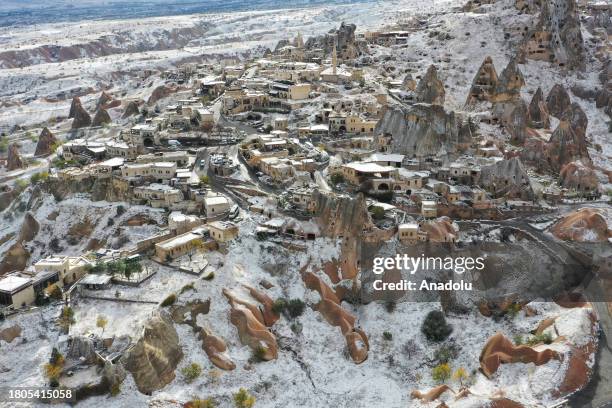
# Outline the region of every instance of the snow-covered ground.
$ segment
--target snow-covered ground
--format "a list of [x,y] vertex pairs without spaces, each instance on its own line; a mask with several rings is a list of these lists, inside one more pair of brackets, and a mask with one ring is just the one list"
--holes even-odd
[[[117,290],[124,299],[159,302],[170,293],[179,293],[184,286],[193,282],[195,290],[187,290],[179,296],[179,304],[198,299],[211,301],[210,313],[198,316],[198,325],[210,330],[228,343],[228,355],[236,364],[236,370],[227,372],[216,369],[209,361],[192,329],[186,325],[176,325],[184,355],[178,369],[195,362],[202,366],[204,374],[192,383],[186,383],[178,371],[176,380],[149,396],[139,393],[130,374],[117,397],[92,397],[80,403],[82,407],[117,406],[175,406],[170,401],[183,403],[191,399],[212,397],[223,407],[231,407],[231,393],[245,386],[257,399],[256,407],[308,407],[327,406],[350,407],[380,407],[421,406],[420,402],[409,397],[412,390],[427,390],[437,385],[431,374],[435,352],[442,344],[458,346],[457,356],[450,363],[453,370],[464,367],[473,396],[466,399],[462,406],[468,407],[481,397],[491,397],[503,392],[506,397],[530,406],[544,406],[557,400],[552,394],[565,376],[568,360],[553,360],[541,366],[519,363],[502,365],[491,380],[478,371],[480,353],[488,338],[500,331],[509,338],[520,334],[526,339],[544,318],[559,316],[554,328],[547,329],[555,336],[563,336],[564,340],[537,349],[550,348],[567,356],[569,342],[580,347],[593,340],[587,309],[564,309],[552,303],[530,303],[537,316],[527,316],[522,311],[514,318],[505,318],[498,322],[483,316],[476,309],[465,315],[448,317],[454,331],[445,343],[430,343],[419,330],[426,312],[439,309],[439,304],[400,302],[392,313],[380,302],[356,306],[343,302],[342,306],[357,317],[357,325],[368,334],[370,346],[368,359],[358,366],[348,357],[345,341],[339,329],[328,324],[320,314],[310,308],[319,301],[318,294],[307,289],[301,281],[300,268],[308,263],[315,272],[324,262],[338,257],[339,245],[325,238],[308,243],[305,252],[291,252],[276,244],[256,240],[253,233],[255,222],[247,218],[241,225],[241,236],[230,245],[227,255],[214,252],[208,253],[209,263],[215,273],[214,279],[206,280],[153,263],[145,264],[158,272],[139,288],[115,287],[94,294],[113,299]],[[282,317],[272,328],[279,342],[279,356],[276,361],[251,363],[252,350],[241,343],[236,329],[229,320],[230,306],[221,291],[226,288],[248,298],[241,285],[246,284],[257,287],[263,279],[275,285],[265,292],[273,298],[303,298],[308,306],[302,316],[292,320]],[[58,335],[52,319],[58,308],[47,308],[41,313],[33,312],[8,319],[0,325],[0,330],[16,323],[25,328],[25,334],[12,343],[1,345],[0,368],[11,369],[2,375],[7,386],[40,384],[43,379],[41,369]],[[109,318],[105,335],[127,335],[137,339],[143,323],[158,306],[154,304],[126,304],[109,300],[79,299],[74,306],[76,323],[71,327],[71,335],[101,333],[95,325],[97,316],[101,314]],[[391,333],[392,339],[384,339],[383,332]],[[457,390],[460,384],[450,381],[451,387]],[[452,399],[450,392],[441,399]],[[44,320],[48,328],[40,328]]]

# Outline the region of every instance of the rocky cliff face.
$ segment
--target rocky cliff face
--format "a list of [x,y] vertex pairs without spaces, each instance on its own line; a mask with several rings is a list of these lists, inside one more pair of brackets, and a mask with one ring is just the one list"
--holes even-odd
[[125,367],[133,376],[137,387],[140,392],[148,394],[163,387],[171,382],[175,377],[175,370],[178,364],[183,357],[178,335],[170,317],[165,312],[156,312],[145,324],[143,334],[125,358]]
[[520,93],[521,89],[525,84],[524,78],[519,68],[515,59],[512,59],[501,73],[495,89],[495,94],[492,99],[496,103],[506,103],[518,101],[520,98]]
[[354,198],[347,196],[339,196],[321,193],[317,190],[313,196],[315,211],[315,216],[321,231],[322,235],[333,238],[343,236],[359,235],[363,230],[373,228],[373,224],[367,208],[364,194],[359,194]]
[[402,88],[406,91],[415,91],[417,86],[416,81],[415,81],[410,73],[407,73],[402,82]]
[[72,129],[79,129],[85,127],[89,127],[91,124],[91,118],[89,114],[83,107],[81,103],[79,98],[75,97],[72,104],[69,117],[73,118]]
[[22,242],[31,242],[38,233],[40,229],[40,225],[34,217],[31,212],[27,212],[24,217],[24,218],[19,234],[17,241]]
[[321,193],[316,191],[313,196],[315,204],[315,215],[317,223],[323,236],[334,238],[343,237],[341,245],[341,258],[339,262],[340,275],[339,279],[357,280],[359,269],[359,259],[361,252],[362,241],[369,231],[374,231],[375,227],[368,212],[364,194],[359,194],[354,198]]
[[560,172],[560,176],[559,181],[562,186],[569,189],[573,189],[579,191],[596,191],[598,187],[598,181],[596,173],[592,168],[585,166],[582,162],[578,161],[579,162],[571,162],[563,166]]
[[134,115],[138,115],[139,113],[139,106],[137,102],[135,101],[130,101],[126,106],[122,116],[122,118],[126,118]]
[[519,158],[515,157],[508,160],[503,160],[491,165],[482,167],[479,184],[496,196],[505,196],[510,198],[517,197],[524,199],[532,199],[534,193],[530,183],[528,175],[522,163]]
[[564,165],[574,161],[581,160],[586,163],[591,163],[587,147],[586,141],[583,134],[581,134],[580,129],[575,130],[571,122],[567,119],[563,119],[552,134],[549,142],[546,148],[546,155],[548,163],[555,172],[559,172]]
[[543,96],[543,91],[539,86],[529,105],[528,110],[528,123],[530,127],[538,129],[543,128],[547,129],[550,127],[550,123],[549,114]]
[[584,66],[584,47],[577,7],[575,0],[543,0],[539,21],[535,28],[529,35],[522,48],[522,52],[526,58],[551,62],[572,69]]
[[7,170],[11,171],[19,169],[25,167],[25,165],[19,153],[18,145],[14,143],[10,144],[8,149],[7,164]]
[[474,78],[467,98],[466,105],[471,105],[478,102],[489,101],[494,94],[498,81],[498,76],[491,57],[487,56],[481,65]]
[[420,156],[443,154],[457,151],[460,144],[469,143],[469,132],[462,132],[462,123],[454,112],[446,112],[443,107],[437,105],[416,104],[406,107],[389,107],[375,128],[375,134],[386,134],[392,136],[392,150],[397,153]]
[[266,326],[264,315],[260,309],[255,305],[236,296],[228,290],[224,288],[223,293],[229,301],[231,307],[230,314],[230,322],[236,326],[242,344],[247,345],[255,352],[262,350],[262,354],[260,357],[264,360],[269,361],[278,358],[278,345],[275,335],[270,332]]
[[51,131],[46,127],[41,131],[35,152],[35,156],[48,155],[52,153],[53,146],[57,141],[57,140]]
[[444,106],[445,92],[444,85],[438,77],[437,70],[434,65],[430,65],[430,66],[420,81],[416,89],[416,101],[425,103]]
[[96,105],[97,110],[98,108],[103,107],[113,99],[109,94],[104,91],[103,91],[100,96]]
[[307,288],[318,292],[320,296],[321,300],[315,305],[315,309],[322,315],[329,324],[339,327],[345,338],[349,354],[355,363],[359,364],[367,359],[369,347],[368,337],[363,330],[355,327],[356,319],[353,315],[345,310],[341,306],[341,301],[332,288],[331,288],[320,278],[312,272],[305,272],[302,276],[304,282]]
[[328,33],[322,36],[310,37],[305,44],[305,49],[323,49],[326,55],[331,55],[334,44],[335,43],[338,56],[341,60],[353,59],[362,54],[364,50],[356,43],[355,34],[356,26],[353,24],[346,24],[342,22],[339,28],[332,30]]
[[480,358],[480,364],[482,372],[488,377],[492,377],[501,364],[520,363],[533,363],[537,366],[545,364],[552,359],[561,359],[560,355],[556,352],[550,349],[545,349],[540,351],[525,345],[516,346],[502,334],[498,333],[488,340],[483,349]]
[[177,89],[166,85],[161,85],[154,89],[151,95],[147,101],[148,106],[149,105],[153,105],[159,101],[160,100],[167,97],[173,93],[177,91]]
[[587,242],[606,242],[612,235],[612,231],[609,226],[603,209],[589,208],[583,208],[569,214],[561,219],[551,227],[551,231],[557,238],[568,241]]
[[9,248],[4,257],[0,263],[0,275],[13,271],[20,271],[24,270],[31,255],[21,242],[17,242]]
[[81,105],[81,102],[79,97],[78,96],[74,96],[72,100],[68,118],[71,119],[75,117],[77,109],[77,107]]
[[97,127],[97,126],[101,126],[105,124],[111,123],[111,118],[107,111],[103,108],[101,108],[103,107],[99,108],[94,117],[92,122],[92,126]]
[[570,97],[563,85],[559,84],[555,84],[551,89],[546,99],[546,105],[549,113],[557,118],[561,118],[566,109],[570,106]]
[[504,126],[510,135],[513,142],[522,144],[525,140],[527,136],[528,108],[523,99],[519,99],[512,110],[508,118],[503,121]]

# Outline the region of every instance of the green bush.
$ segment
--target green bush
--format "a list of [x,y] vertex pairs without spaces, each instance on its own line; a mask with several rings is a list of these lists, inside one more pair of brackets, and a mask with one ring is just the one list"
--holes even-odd
[[279,298],[274,301],[272,307],[272,311],[277,314],[280,314],[284,312],[287,306],[287,300],[284,298]]
[[258,362],[264,361],[265,353],[266,355],[266,350],[264,347],[260,346],[259,346],[254,349],[253,350],[253,355],[252,353],[253,361]]
[[393,337],[392,333],[388,331],[384,331],[383,334],[383,338],[388,341],[391,341]]
[[244,388],[240,388],[238,392],[232,396],[235,404],[236,408],[252,408],[256,401],[254,397],[247,392]]
[[186,408],[215,408],[218,406],[217,405],[213,399],[209,398],[205,399],[198,399],[189,401],[183,406]]
[[437,366],[432,369],[432,378],[436,381],[442,383],[449,379],[451,375],[451,369],[449,364],[448,363],[444,363]]
[[522,345],[524,343],[524,339],[522,335],[520,334],[516,334],[513,338],[515,345]]
[[422,325],[421,330],[428,340],[438,342],[445,340],[449,336],[452,331],[452,327],[447,323],[444,314],[440,311],[430,311],[427,315]]
[[513,318],[517,316],[518,314],[522,309],[522,305],[519,303],[512,303],[506,310],[506,314],[511,318]]
[[291,299],[287,304],[287,311],[290,316],[290,317],[295,318],[301,316],[303,313],[305,308],[305,304],[302,300],[298,299]]
[[190,383],[197,379],[202,373],[202,369],[200,365],[196,363],[192,363],[187,366],[181,369],[181,373],[187,383]]
[[382,207],[378,206],[373,206],[371,210],[372,216],[372,218],[376,220],[380,220],[384,218],[385,214],[385,210]]
[[31,184],[37,184],[37,183],[46,181],[49,177],[49,173],[45,171],[37,173],[36,173],[31,176],[30,181]]
[[542,343],[547,344],[551,344],[553,340],[551,334],[549,333],[542,333],[533,336],[529,338],[526,342],[527,345],[532,346]]
[[163,300],[160,305],[161,307],[165,307],[173,305],[176,302],[177,298],[176,294],[172,293]]

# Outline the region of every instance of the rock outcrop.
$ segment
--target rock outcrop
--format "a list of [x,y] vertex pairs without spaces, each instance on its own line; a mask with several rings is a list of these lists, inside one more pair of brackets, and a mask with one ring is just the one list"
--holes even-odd
[[552,359],[560,359],[559,354],[551,349],[546,349],[542,351],[537,351],[531,347],[524,345],[516,346],[501,333],[497,333],[488,340],[483,349],[479,358],[481,370],[489,379],[497,370],[501,364],[516,363],[533,363],[537,366],[545,364]]
[[491,57],[487,56],[478,70],[474,78],[466,101],[466,105],[471,105],[480,102],[490,101],[491,98],[495,93],[498,81],[498,76]]
[[271,327],[281,316],[273,311],[273,306],[274,302],[272,298],[262,291],[256,289],[250,286],[245,285],[245,287],[249,292],[251,296],[255,299],[262,305],[260,308],[263,319],[263,322],[266,326]]
[[539,20],[535,28],[530,33],[522,47],[522,53],[526,58],[550,62],[571,69],[583,67],[585,53],[578,12],[575,0],[549,0],[542,2]]
[[478,184],[490,192],[497,197],[504,196],[510,198],[532,199],[534,194],[528,175],[520,159],[516,157],[509,159],[500,161],[491,165],[483,166],[481,170],[480,179]]
[[273,312],[272,308],[273,304],[273,300],[264,293],[253,288],[245,285],[245,287],[249,292],[252,297],[262,304],[262,306],[258,306],[247,300],[243,299],[226,289],[223,289],[223,293],[226,297],[232,303],[238,304],[247,308],[259,322],[270,328],[280,317],[278,314]]
[[373,227],[372,220],[367,209],[365,197],[362,193],[353,198],[346,196],[338,196],[330,194],[324,194],[317,191],[313,194],[314,210],[315,216],[320,228],[321,232],[324,236],[333,238],[341,236],[356,234],[360,231]]
[[427,232],[427,237],[429,242],[452,242],[456,241],[457,237],[457,232],[454,227],[451,218],[443,216],[431,221],[423,222],[420,227],[421,231]]
[[34,155],[37,156],[48,155],[52,153],[54,144],[57,143],[57,140],[51,131],[50,131],[46,126],[41,132],[39,137]]
[[111,109],[113,108],[121,105],[121,101],[117,100],[116,100],[110,95],[104,91],[103,91],[100,96],[96,105],[96,110],[102,108],[106,110]]
[[27,212],[24,217],[20,230],[18,237],[18,242],[31,242],[38,233],[40,229],[40,225],[34,217],[31,212]]
[[416,89],[417,84],[410,73],[407,73],[402,82],[402,89],[406,91],[415,91]]
[[357,57],[363,53],[363,48],[357,43],[355,35],[356,27],[354,24],[346,24],[342,22],[339,28],[330,30],[330,32],[322,36],[310,37],[305,44],[305,48],[308,50],[317,49],[322,49],[326,55],[331,55],[334,45],[335,45],[338,55],[341,60],[349,60]]
[[91,126],[96,127],[101,126],[105,124],[111,123],[112,120],[106,109],[105,109],[101,107],[97,111],[93,119]]
[[574,102],[565,110],[560,119],[569,121],[571,126],[573,130],[576,134],[579,139],[585,139],[586,135],[586,130],[588,126],[588,118],[587,116],[580,106],[580,105]]
[[516,59],[511,59],[508,64],[499,77],[492,100],[496,103],[504,103],[515,102],[520,99],[520,92],[525,83],[522,73],[518,67]]
[[426,73],[421,79],[416,89],[416,100],[419,102],[443,106],[445,98],[445,91],[443,82],[438,77],[437,70],[434,65],[430,65]]
[[365,231],[372,231],[376,230],[368,211],[365,196],[359,193],[355,198],[345,196],[339,196],[332,194],[323,194],[317,191],[313,195],[315,219],[323,236],[334,238],[342,237],[340,267],[341,279],[357,280],[359,269],[359,258],[361,254],[361,242],[366,236]]
[[91,117],[87,111],[83,107],[79,99],[75,97],[73,100],[73,105],[71,108],[71,117],[73,118],[72,127],[73,130],[78,129],[85,127],[89,127],[91,124]]
[[171,382],[175,377],[175,369],[183,357],[178,335],[169,315],[164,312],[157,312],[146,322],[142,336],[126,356],[125,367],[133,376],[137,387],[140,392],[148,394],[163,387]]
[[27,265],[29,259],[31,255],[29,251],[25,248],[21,242],[17,242],[10,247],[6,253],[4,257],[0,263],[0,275],[8,272],[15,271],[21,271],[25,269]]
[[599,185],[596,173],[593,169],[584,165],[581,161],[571,162],[565,165],[561,168],[559,181],[562,187],[583,192],[589,192],[596,191]]
[[[245,306],[247,302],[239,303],[237,298],[228,291],[224,290],[224,295],[227,297],[231,307],[230,316],[230,322],[236,326],[240,340],[243,344],[249,346],[262,360],[269,361],[278,358],[278,345],[275,337],[262,322],[263,316],[254,305]],[[257,318],[254,313],[257,313]]]
[[606,242],[612,235],[612,230],[609,228],[606,217],[601,209],[591,208],[583,208],[565,216],[551,227],[551,231],[554,236],[562,240],[568,241],[587,242]]
[[328,323],[334,326],[339,327],[346,340],[348,351],[351,357],[355,363],[359,364],[366,360],[368,355],[369,345],[367,335],[360,329],[355,327],[356,318],[341,307],[340,300],[334,291],[321,280],[318,276],[311,272],[304,272],[302,278],[307,288],[317,291],[321,299],[314,308],[326,319]]
[[219,337],[213,334],[209,330],[202,329],[200,333],[202,340],[202,347],[209,358],[212,364],[221,369],[230,371],[236,368],[235,363],[226,355],[227,347],[225,341]]
[[288,46],[292,44],[291,43],[289,39],[282,39],[278,41],[275,47],[274,52],[278,52],[283,48]]
[[417,390],[411,391],[411,398],[420,400],[424,402],[431,402],[436,400],[442,396],[445,392],[449,391],[453,393],[455,392],[446,384],[443,384],[435,387],[428,391],[424,392]]
[[82,106],[80,99],[78,96],[74,96],[72,100],[69,112],[69,114],[68,118],[71,119],[75,117],[77,111],[77,107],[80,106]]
[[147,102],[148,105],[153,105],[160,100],[169,96],[177,91],[177,88],[172,87],[165,85],[160,85],[154,89]]
[[391,136],[391,144],[393,152],[414,156],[425,156],[456,152],[463,145],[470,142],[471,136],[470,132],[464,131],[463,123],[455,113],[445,111],[443,106],[422,104],[415,104],[410,106],[394,107],[389,107],[385,112],[375,128],[375,134]]
[[559,172],[564,165],[574,161],[583,161],[583,163],[591,163],[584,134],[581,128],[574,129],[570,120],[566,116],[559,124],[552,134],[546,149],[547,159],[550,166],[555,172]]
[[10,171],[16,170],[25,167],[25,164],[22,159],[19,153],[19,149],[17,143],[13,143],[8,146],[7,165],[7,170]]
[[571,102],[570,97],[563,85],[559,84],[555,84],[551,89],[546,99],[546,104],[548,112],[552,115],[558,118],[561,118],[563,114],[569,107]]
[[11,343],[14,339],[20,336],[22,332],[22,328],[17,324],[14,325],[1,330],[0,331],[0,340],[1,340],[7,343]]
[[512,142],[522,144],[525,140],[527,136],[528,112],[528,107],[522,99],[519,98],[507,119],[502,120],[504,127],[509,134]]
[[130,101],[126,106],[122,116],[124,119],[134,115],[138,115],[140,112],[138,103],[135,101]]
[[550,128],[550,122],[548,110],[545,102],[543,96],[543,91],[539,86],[537,90],[533,96],[528,108],[528,126],[537,129],[543,128],[546,129]]

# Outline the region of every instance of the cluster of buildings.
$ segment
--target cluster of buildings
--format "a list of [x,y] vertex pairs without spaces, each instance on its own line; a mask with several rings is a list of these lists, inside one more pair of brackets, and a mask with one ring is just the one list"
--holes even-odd
[[84,257],[55,256],[40,260],[27,270],[20,272],[13,272],[0,278],[0,308],[18,308],[33,304],[38,298],[51,295],[55,288],[61,289],[75,283],[86,274],[93,263]]

